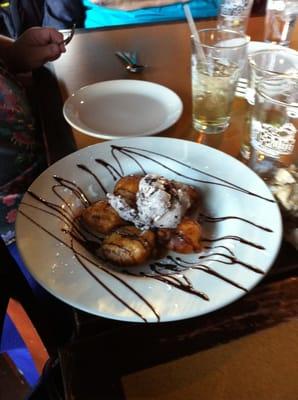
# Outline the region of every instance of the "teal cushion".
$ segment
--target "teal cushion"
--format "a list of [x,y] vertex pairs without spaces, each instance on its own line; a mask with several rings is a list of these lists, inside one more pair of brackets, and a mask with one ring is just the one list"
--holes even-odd
[[[159,7],[142,8],[142,9],[130,11],[116,10],[109,8],[96,5],[88,0],[82,0],[86,10],[85,28],[107,27],[119,25],[151,23],[155,22],[170,21],[185,19],[185,16],[182,4],[180,3]],[[213,17],[217,15],[218,5],[221,0],[191,0],[189,4],[194,18],[200,18]]]

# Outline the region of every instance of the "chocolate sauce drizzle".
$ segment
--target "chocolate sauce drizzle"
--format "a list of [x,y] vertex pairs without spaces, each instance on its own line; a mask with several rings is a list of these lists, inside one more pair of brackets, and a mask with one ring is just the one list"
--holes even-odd
[[74,248],[73,241],[74,237],[69,244],[48,230],[21,210],[19,212],[25,217],[49,235],[71,250],[85,271],[91,276],[103,287],[117,300],[139,317],[145,322],[147,322],[146,318],[141,315],[138,311],[133,308],[118,295],[99,278],[83,260],[94,266],[95,266],[108,275],[112,276],[114,278],[135,294],[143,302],[152,310],[158,321],[160,321],[160,317],[152,305],[133,287],[125,280],[120,277],[109,269],[96,262],[95,262],[84,254],[78,251]]
[[[136,160],[134,156],[144,158],[151,161],[169,171],[174,173],[182,178],[190,180],[193,182],[222,186],[232,190],[235,190],[251,196],[259,198],[269,202],[276,203],[273,199],[266,198],[255,193],[247,190],[226,180],[196,168],[171,157],[155,152],[138,148],[126,146],[122,147],[121,146],[111,145],[113,157],[119,162],[115,154],[117,150],[120,153],[124,154],[133,160],[141,169],[142,173],[146,174],[146,172],[142,166],[141,166],[140,162]],[[216,181],[208,181],[197,179],[181,173],[156,159],[148,156],[148,154],[159,157],[160,158],[164,158],[165,160],[174,162],[174,163],[201,174],[213,179]],[[120,171],[123,173],[122,166]],[[141,153],[145,153],[145,155]]]
[[[209,262],[234,268],[239,266],[258,274],[264,273],[261,269],[237,259],[230,248],[221,244],[217,245],[205,246],[204,252],[194,256],[197,260],[191,262],[179,257],[168,256],[163,259],[150,263],[146,271],[130,270],[115,271],[98,253],[102,239],[82,228],[77,219],[77,209],[73,210],[71,204],[65,200],[65,189],[71,193],[72,197],[77,199],[84,209],[92,203],[83,189],[73,182],[55,175],[53,177],[54,183],[51,189],[59,202],[55,203],[42,198],[33,192],[28,190],[29,195],[36,203],[23,202],[22,206],[35,209],[59,220],[65,226],[60,230],[71,239],[63,240],[22,210],[19,211],[22,215],[42,230],[72,251],[80,266],[117,301],[146,323],[148,321],[138,310],[123,299],[123,295],[118,294],[115,289],[109,286],[96,274],[92,270],[92,266],[100,269],[101,273],[108,275],[114,279],[137,297],[138,301],[145,305],[159,322],[160,316],[151,303],[138,291],[132,285],[135,279],[152,279],[186,293],[197,297],[205,301],[209,301],[208,295],[196,289],[186,274],[187,270],[197,271],[205,273],[245,292],[249,291],[236,282],[228,278],[209,266]],[[117,167],[97,157],[94,161],[101,166],[99,174],[103,171],[108,173],[114,182],[125,175],[124,166],[120,161],[118,154],[127,157],[134,162],[140,171],[134,172],[144,174],[148,173],[142,165],[141,160],[146,159],[171,172],[192,182],[216,185],[270,202],[274,201],[247,190],[232,183],[159,153],[133,147],[111,145],[111,154]],[[270,228],[262,226],[243,218],[235,216],[226,216],[216,217],[200,214],[199,218],[202,223],[218,223],[233,219],[249,224],[255,228],[271,233],[273,232]],[[211,238],[204,238],[204,242],[214,243],[229,240],[237,241],[258,251],[265,249],[261,244],[257,244],[235,235],[228,235],[223,237]],[[88,175],[98,184],[99,190],[104,196],[109,192],[101,180],[90,168],[83,164],[76,164],[77,168]],[[214,180],[201,180],[187,175],[175,170],[164,162],[167,161],[199,173]],[[83,247],[87,252],[97,256],[96,261],[77,248],[77,244]],[[126,278],[120,276],[119,272],[125,274]],[[155,157],[165,161],[158,161]],[[132,281],[126,277],[133,277]]]
[[218,217],[214,217],[208,216],[204,214],[200,213],[199,215],[199,219],[201,222],[216,223],[225,221],[230,220],[236,219],[244,222],[258,228],[267,232],[274,232],[269,228],[265,227],[243,218],[239,217],[232,216]]
[[226,236],[215,238],[210,239],[208,238],[203,238],[202,241],[207,242],[215,242],[225,240],[234,240],[252,247],[257,248],[255,249],[265,250],[265,248],[261,245],[252,242],[238,236],[232,235],[226,235]]

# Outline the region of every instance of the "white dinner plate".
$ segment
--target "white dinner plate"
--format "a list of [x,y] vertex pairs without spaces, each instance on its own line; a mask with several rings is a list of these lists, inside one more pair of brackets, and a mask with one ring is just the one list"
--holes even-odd
[[[142,322],[174,321],[201,315],[218,309],[236,300],[252,289],[267,273],[280,248],[282,227],[279,208],[265,183],[251,170],[237,160],[215,149],[189,141],[157,137],[150,137],[108,141],[82,149],[58,161],[41,174],[33,183],[23,199],[19,209],[16,225],[17,244],[24,261],[34,278],[45,288],[60,299],[81,310],[104,317],[125,321]],[[84,206],[86,197],[92,202],[104,197],[105,191],[111,192],[118,178],[125,175],[151,172],[195,186],[200,193],[200,203],[198,207],[202,218],[203,249],[200,253],[187,255],[172,253],[158,262],[153,260],[143,267],[132,267],[127,272],[124,268],[106,264],[84,247],[84,243],[77,240],[77,234],[73,228],[73,220]]]
[[128,79],[126,80],[117,80],[105,81],[86,86],[71,95],[66,101],[63,108],[64,117],[72,127],[87,135],[105,139],[115,139],[136,136],[144,136],[156,134],[168,128],[176,122],[182,114],[183,106],[181,99],[175,92],[164,86],[154,83],[145,81]]
[[248,54],[250,54],[250,53],[262,50],[267,50],[278,49],[287,50],[287,48],[283,46],[267,42],[255,41],[250,41],[248,44]]

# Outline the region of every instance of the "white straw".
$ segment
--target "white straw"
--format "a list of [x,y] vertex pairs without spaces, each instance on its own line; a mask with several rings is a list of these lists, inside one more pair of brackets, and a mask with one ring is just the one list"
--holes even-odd
[[197,53],[201,58],[203,60],[205,60],[205,55],[200,45],[200,40],[195,23],[191,13],[191,11],[188,4],[186,3],[184,4],[183,5],[184,11],[189,27],[191,33],[194,39],[194,42]]
[[190,29],[191,33],[195,39],[196,39],[199,44],[200,42],[199,35],[198,35],[195,23],[191,13],[191,11],[188,4],[186,2],[183,6],[185,15]]

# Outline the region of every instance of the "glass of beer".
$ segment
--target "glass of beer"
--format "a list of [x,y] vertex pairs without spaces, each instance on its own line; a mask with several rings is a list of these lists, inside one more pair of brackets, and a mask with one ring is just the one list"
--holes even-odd
[[193,126],[195,130],[208,134],[216,134],[222,132],[228,127],[230,119],[232,103],[234,98],[235,89],[241,70],[246,63],[247,55],[247,46],[249,39],[245,34],[234,31],[218,29],[205,29],[197,31],[197,35],[191,35],[191,68],[192,90],[192,108]]

